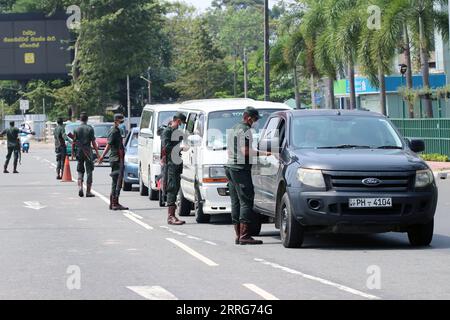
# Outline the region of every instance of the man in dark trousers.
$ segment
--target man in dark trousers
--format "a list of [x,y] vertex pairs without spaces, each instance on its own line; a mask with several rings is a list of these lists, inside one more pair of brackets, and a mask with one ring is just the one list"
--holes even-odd
[[13,165],[13,169],[14,169],[13,173],[18,174],[17,167],[19,160],[21,145],[19,137],[19,133],[35,134],[29,131],[25,131],[15,127],[15,121],[10,121],[10,127],[4,130],[0,133],[0,137],[1,136],[7,135],[7,154],[3,173],[8,174],[9,172],[7,169],[12,156],[14,155]]
[[91,193],[92,188],[94,165],[94,156],[92,150],[93,147],[98,159],[100,157],[93,127],[87,124],[88,120],[87,114],[83,112],[81,115],[80,119],[82,123],[74,132],[74,143],[77,147],[76,156],[78,163],[77,167],[78,177],[79,196],[84,197],[83,185],[84,181],[84,175],[86,172],[87,178],[86,182],[87,188],[86,197],[90,198],[95,196]]
[[182,113],[178,112],[174,117],[170,125],[166,128],[164,130],[161,137],[163,153],[166,155],[165,166],[167,182],[166,186],[168,213],[168,224],[173,225],[182,225],[186,222],[178,219],[175,214],[177,209],[176,202],[180,187],[181,176],[183,169],[183,164],[181,158],[181,152],[182,150],[180,146],[183,134],[179,128],[181,125],[186,123],[186,116]]
[[98,163],[102,163],[105,155],[110,151],[109,161],[110,160],[112,184],[110,198],[110,204],[109,209],[115,211],[128,210],[128,208],[123,206],[119,203],[120,192],[122,187],[124,171],[124,167],[125,149],[121,132],[120,125],[124,123],[124,118],[123,114],[116,114],[114,117],[114,126],[110,130],[108,137],[108,143],[103,155],[99,158]]
[[[226,175],[229,181],[228,185],[230,192],[232,211],[232,220],[234,227],[236,236],[235,243],[243,245],[258,245],[264,243],[251,237],[250,225],[252,224],[254,217],[253,207],[254,199],[254,188],[251,175],[252,161],[253,157],[258,156],[258,152],[252,148],[253,139],[251,127],[260,119],[259,113],[254,107],[248,107],[244,112],[243,121],[234,126],[228,133],[227,142],[228,140],[228,162],[225,167]],[[259,152],[260,155],[270,155],[270,153],[264,152]]]
[[58,118],[57,122],[57,126],[54,131],[55,149],[57,165],[56,171],[57,173],[57,180],[61,180],[63,176],[64,166],[65,159],[67,154],[66,140],[66,136],[63,118]]

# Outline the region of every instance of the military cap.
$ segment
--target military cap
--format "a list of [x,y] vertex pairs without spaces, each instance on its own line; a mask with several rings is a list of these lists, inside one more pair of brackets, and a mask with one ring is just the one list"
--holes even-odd
[[258,111],[258,110],[253,107],[250,106],[246,108],[244,112],[244,113],[248,114],[251,117],[258,120],[260,119],[260,115]]
[[182,121],[182,123],[184,123],[185,124],[187,120],[186,115],[184,113],[178,112],[177,112],[174,117],[174,119],[178,119]]
[[124,121],[124,115],[122,114],[115,114],[114,117],[114,121]]

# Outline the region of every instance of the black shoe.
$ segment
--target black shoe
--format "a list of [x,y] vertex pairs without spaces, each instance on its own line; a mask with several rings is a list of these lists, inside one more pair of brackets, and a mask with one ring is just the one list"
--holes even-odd
[[3,173],[5,174],[9,174],[9,171],[8,170],[4,170]]
[[94,194],[90,193],[86,193],[86,198],[93,198],[96,196]]
[[13,172],[14,174],[18,174],[20,173],[16,170],[14,170]]
[[80,189],[78,195],[79,193],[79,197],[84,197],[84,193],[82,189]]

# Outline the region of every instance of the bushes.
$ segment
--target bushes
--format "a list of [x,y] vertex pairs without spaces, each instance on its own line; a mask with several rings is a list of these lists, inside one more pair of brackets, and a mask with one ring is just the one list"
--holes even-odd
[[421,155],[422,159],[426,161],[443,162],[447,162],[449,161],[449,157],[445,155],[437,154],[425,154]]

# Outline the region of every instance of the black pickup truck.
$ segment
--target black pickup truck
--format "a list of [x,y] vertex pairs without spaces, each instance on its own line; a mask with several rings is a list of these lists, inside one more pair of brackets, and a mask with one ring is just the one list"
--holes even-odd
[[416,154],[425,150],[424,141],[404,139],[389,119],[379,114],[363,111],[324,110],[320,111],[297,110],[274,113],[268,120],[258,143],[259,150],[274,152],[271,157],[259,157],[252,169],[255,188],[255,212],[274,218],[276,227],[280,229],[281,238],[284,246],[289,248],[302,246],[305,233],[367,233],[406,232],[412,246],[427,246],[432,242],[438,193],[433,172]]

